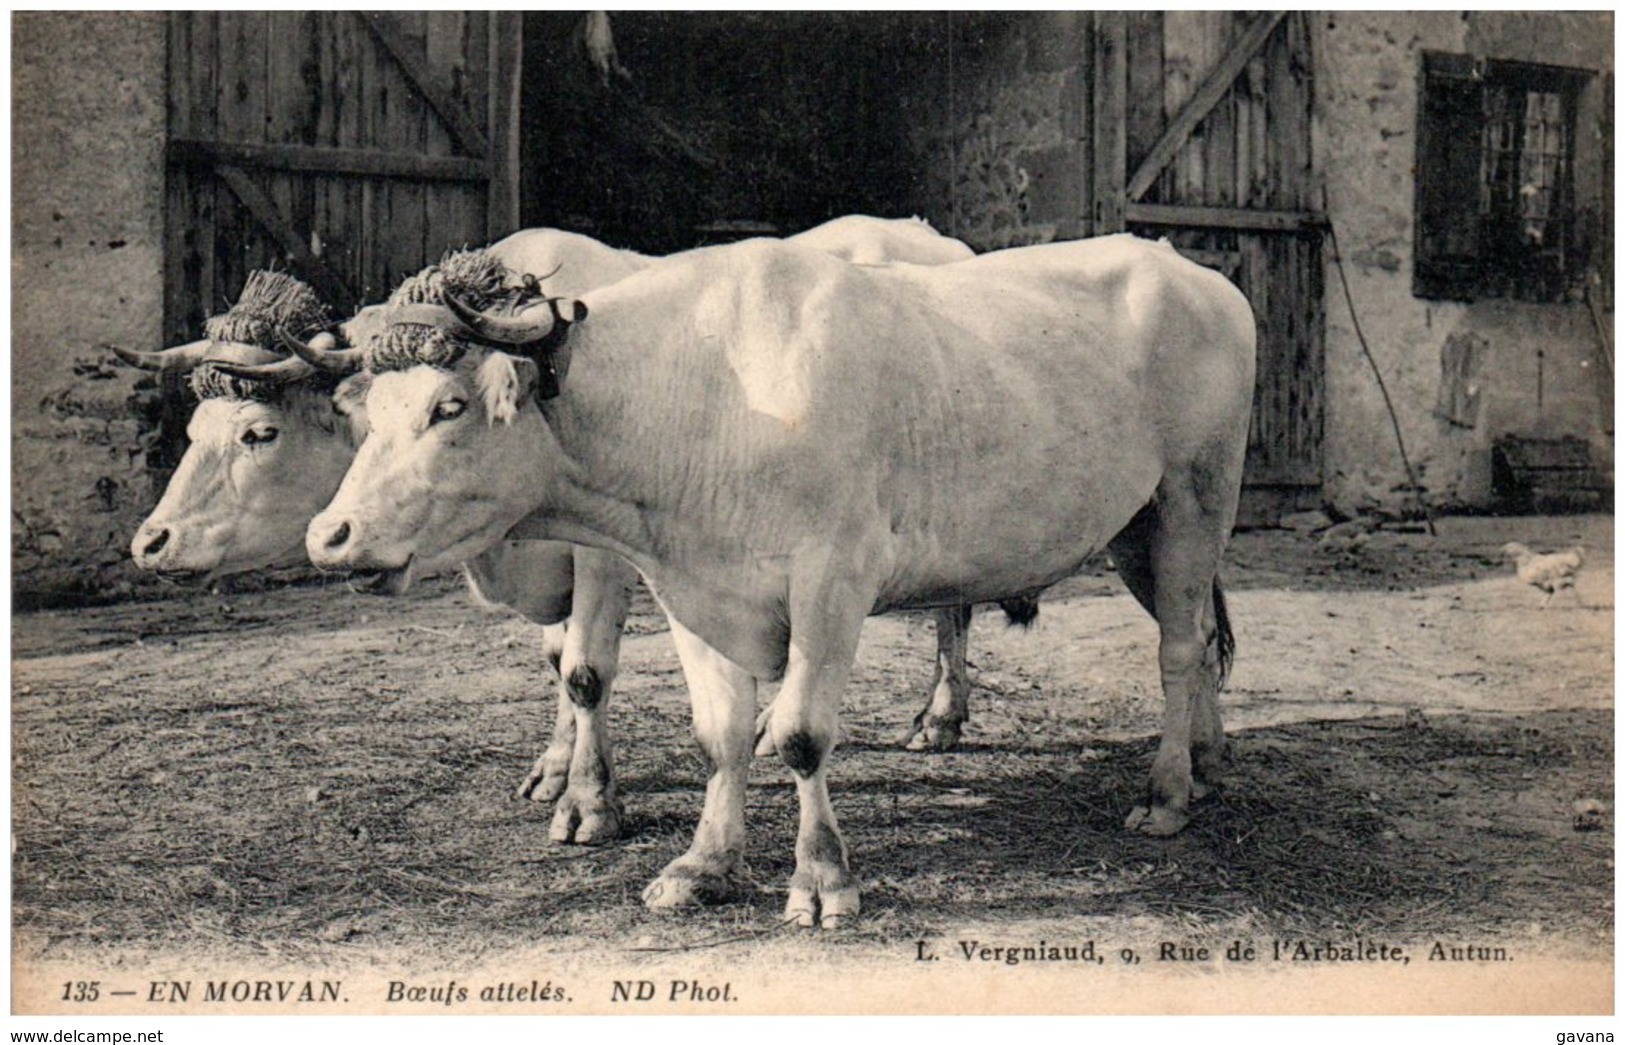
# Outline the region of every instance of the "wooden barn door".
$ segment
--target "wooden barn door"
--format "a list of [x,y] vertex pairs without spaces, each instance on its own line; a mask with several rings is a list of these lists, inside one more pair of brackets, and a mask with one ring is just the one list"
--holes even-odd
[[515,229],[517,223],[515,106],[520,38],[519,16],[470,11],[374,13],[308,12],[182,12],[170,14],[166,223],[166,335],[171,343],[198,337],[201,321],[233,301],[250,270],[270,266],[289,271],[316,286],[339,312],[382,299],[398,280],[455,247],[481,244]]
[[1097,13],[1092,47],[1093,113],[1092,232],[1128,231],[1167,237],[1185,253],[1224,272],[1248,295],[1259,324],[1258,376],[1247,461],[1244,515],[1255,519],[1317,502],[1322,478],[1324,355],[1323,218],[1311,154],[1312,54],[1305,17],[1284,13],[1194,12]]

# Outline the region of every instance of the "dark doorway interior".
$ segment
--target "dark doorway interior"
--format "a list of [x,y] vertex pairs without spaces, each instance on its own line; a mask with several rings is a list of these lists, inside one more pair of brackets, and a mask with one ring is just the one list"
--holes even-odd
[[613,245],[659,254],[755,234],[788,235],[838,215],[860,212],[891,216],[906,213],[915,193],[890,85],[939,63],[931,15],[705,13],[627,12],[608,16],[532,12],[526,16],[521,107],[521,214],[525,226],[554,226],[584,233]]

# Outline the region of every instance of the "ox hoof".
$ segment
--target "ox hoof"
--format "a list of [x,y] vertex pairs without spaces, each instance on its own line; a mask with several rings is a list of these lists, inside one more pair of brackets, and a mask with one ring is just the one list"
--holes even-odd
[[784,920],[805,928],[836,929],[855,920],[861,907],[858,887],[846,876],[846,884],[837,888],[798,885],[794,881],[790,888],[784,916]]
[[956,720],[932,717],[923,714],[916,718],[901,740],[901,744],[906,750],[920,752],[946,752],[954,749],[960,741],[962,723]]
[[545,754],[537,761],[515,792],[516,799],[539,802],[554,802],[568,789],[568,752],[561,766],[556,764]]
[[1216,752],[1211,749],[1193,752],[1193,797],[1200,798],[1217,788],[1222,779],[1224,766],[1224,753],[1222,748]]
[[1189,820],[1189,816],[1185,811],[1168,806],[1156,806],[1148,808],[1143,806],[1135,809],[1126,820],[1126,826],[1129,830],[1155,837],[1168,837],[1176,834],[1185,827]]
[[698,864],[685,857],[671,863],[643,891],[643,901],[647,907],[654,909],[668,909],[720,904],[730,901],[738,891],[736,876],[732,870],[707,864]]
[[596,845],[612,841],[621,835],[623,812],[619,801],[598,795],[579,797],[566,793],[555,808],[549,836],[552,841],[565,844]]

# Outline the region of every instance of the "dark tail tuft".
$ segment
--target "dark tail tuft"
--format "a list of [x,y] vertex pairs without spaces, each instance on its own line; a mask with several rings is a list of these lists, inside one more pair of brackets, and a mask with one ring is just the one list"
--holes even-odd
[[1214,578],[1212,593],[1217,631],[1216,636],[1219,655],[1219,689],[1223,688],[1227,681],[1234,661],[1236,645],[1224,596],[1218,578]]
[[1024,596],[1002,600],[998,604],[1005,614],[1009,625],[1027,628],[1033,624],[1039,614],[1039,603],[1036,596]]

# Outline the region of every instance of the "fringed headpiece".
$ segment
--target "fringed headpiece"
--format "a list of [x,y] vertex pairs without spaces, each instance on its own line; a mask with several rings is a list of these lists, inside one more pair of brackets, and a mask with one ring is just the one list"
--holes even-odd
[[211,340],[243,343],[280,353],[281,349],[277,336],[278,329],[287,329],[301,334],[332,328],[333,322],[328,307],[310,286],[284,272],[257,270],[250,274],[238,299],[225,313],[208,318],[204,324],[204,332]]
[[[274,357],[287,355],[278,337],[279,329],[305,333],[330,329],[334,324],[328,307],[309,285],[286,273],[259,269],[250,274],[236,302],[224,313],[205,319],[204,332],[211,341],[248,345]],[[286,382],[224,370],[207,359],[190,371],[191,390],[200,398],[233,398],[269,402],[279,400]],[[229,365],[237,360],[222,360]]]
[[265,402],[279,402],[283,396],[285,383],[227,372],[212,361],[206,361],[191,371],[189,380],[192,393],[200,399],[235,399]]
[[510,285],[511,272],[496,258],[484,249],[449,252],[440,262],[405,280],[390,297],[387,309],[403,311],[385,319],[385,325],[364,345],[367,369],[377,371],[404,369],[416,365],[449,366],[472,345],[460,332],[458,326],[448,323],[418,322],[414,317],[428,317],[431,313],[412,309],[408,306],[445,306],[448,293],[487,309],[510,306],[523,291]]

